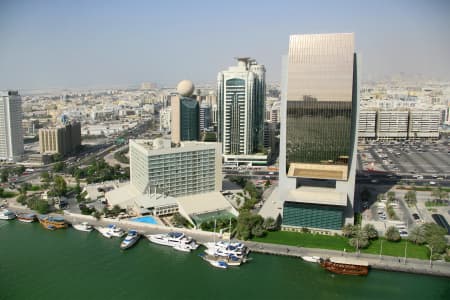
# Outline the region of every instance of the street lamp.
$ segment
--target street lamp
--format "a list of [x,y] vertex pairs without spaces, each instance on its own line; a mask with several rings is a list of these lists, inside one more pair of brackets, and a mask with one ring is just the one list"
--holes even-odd
[[432,266],[432,257],[433,249],[430,245],[430,251],[431,249],[430,256],[430,269]]
[[380,239],[381,241],[380,247],[380,251],[379,258],[381,262],[382,259],[382,251],[383,241],[384,240]]

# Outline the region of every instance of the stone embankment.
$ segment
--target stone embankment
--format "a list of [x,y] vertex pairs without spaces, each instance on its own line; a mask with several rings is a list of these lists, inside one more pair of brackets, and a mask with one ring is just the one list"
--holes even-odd
[[[244,242],[252,252],[275,255],[279,255],[295,257],[308,256],[319,256],[323,258],[341,256],[350,257],[367,261],[371,268],[390,271],[403,272],[437,276],[450,277],[450,263],[439,261],[431,261],[408,258],[406,259],[397,257],[366,254],[351,253],[339,251],[313,248],[307,248],[275,244],[246,241]],[[74,224],[84,222],[88,222],[95,226],[105,226],[109,224],[115,224],[125,230],[134,229],[143,234],[147,234],[166,233],[172,231],[180,231],[194,238],[201,244],[220,238],[220,235],[216,233],[214,238],[214,233],[202,231],[197,229],[189,229],[164,226],[116,219],[104,218],[98,220],[91,216],[69,213],[67,212],[63,215],[68,222]],[[10,209],[17,211],[30,211],[21,207],[15,206]]]

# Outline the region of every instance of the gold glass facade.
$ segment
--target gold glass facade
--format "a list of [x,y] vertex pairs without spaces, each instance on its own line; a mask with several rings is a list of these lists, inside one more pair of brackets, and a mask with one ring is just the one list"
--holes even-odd
[[[354,34],[321,34],[319,35],[295,35],[290,37],[288,65],[286,139],[286,159],[288,176],[327,179],[346,180],[349,161],[353,150],[353,112],[355,77]],[[337,166],[332,170],[326,166],[332,165]]]

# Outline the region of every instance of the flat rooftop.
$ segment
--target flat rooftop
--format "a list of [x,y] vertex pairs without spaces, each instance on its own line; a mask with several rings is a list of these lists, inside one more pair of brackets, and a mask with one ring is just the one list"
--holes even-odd
[[308,187],[300,187],[299,189],[293,190],[289,192],[286,200],[291,202],[306,203],[323,205],[347,206],[347,197],[346,193],[338,192],[333,189],[326,188]]

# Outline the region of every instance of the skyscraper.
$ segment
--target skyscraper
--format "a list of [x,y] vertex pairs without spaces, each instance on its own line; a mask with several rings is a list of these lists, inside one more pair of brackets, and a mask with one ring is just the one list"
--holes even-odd
[[359,93],[358,92],[357,61],[354,49],[354,35],[350,33],[333,34],[293,35],[290,38],[288,59],[284,63],[283,93],[281,107],[280,168],[280,196],[284,200],[283,215],[283,228],[288,229],[307,227],[319,230],[340,230],[346,221],[352,223],[356,166],[356,153]]
[[172,111],[171,129],[172,143],[178,144],[182,141],[198,141],[200,137],[199,118],[200,118],[199,111],[199,104],[197,100],[192,97],[194,90],[194,84],[189,80],[183,80],[178,84],[177,89],[179,96],[173,97],[171,103]]
[[245,155],[252,154],[262,149],[263,143],[263,130],[265,103],[265,67],[259,64],[254,60],[250,58],[238,58],[238,65],[230,67],[229,69],[218,73],[217,95],[218,99],[218,138],[223,144],[223,151],[224,155]]
[[22,116],[21,97],[17,91],[8,91],[6,92],[0,92],[0,160],[11,161],[18,161],[20,160],[24,150],[23,141]]

